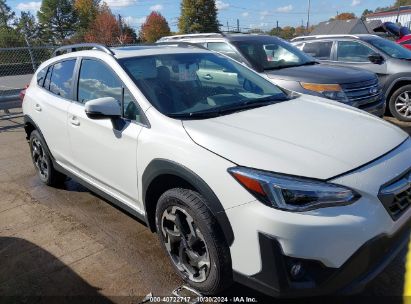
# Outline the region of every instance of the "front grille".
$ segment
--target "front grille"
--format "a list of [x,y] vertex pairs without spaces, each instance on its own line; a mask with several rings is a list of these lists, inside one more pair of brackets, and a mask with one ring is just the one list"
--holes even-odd
[[385,208],[393,220],[396,220],[402,216],[411,205],[411,170],[409,172],[392,182],[387,185],[383,186],[380,192],[379,197]]
[[390,213],[394,215],[396,217],[401,215],[411,204],[411,188],[409,188],[409,189],[395,196],[394,199],[393,203],[390,207]]
[[380,100],[381,96],[381,89],[379,86],[378,80],[379,79],[375,78],[368,81],[345,84],[341,85],[341,86],[349,101],[350,105],[360,108],[363,108],[369,106],[369,104],[374,103]]

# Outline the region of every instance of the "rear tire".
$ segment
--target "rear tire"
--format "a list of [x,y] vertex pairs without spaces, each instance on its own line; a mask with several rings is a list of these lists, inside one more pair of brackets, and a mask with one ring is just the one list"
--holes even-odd
[[207,295],[216,294],[229,287],[232,283],[232,273],[231,258],[229,248],[226,243],[218,223],[205,204],[205,199],[198,193],[194,191],[180,188],[176,188],[166,191],[159,199],[156,210],[156,226],[158,235],[161,243],[170,258],[175,269],[182,279],[194,288],[200,292]]
[[35,130],[30,133],[30,142],[29,140],[31,154],[33,163],[36,171],[41,181],[47,185],[52,186],[56,186],[61,185],[65,181],[66,177],[65,175],[55,170],[52,163],[51,158],[47,151],[48,151],[44,142],[38,131]]
[[391,97],[389,103],[389,108],[392,115],[396,118],[401,121],[411,122],[411,85],[406,85],[401,87],[394,92]]

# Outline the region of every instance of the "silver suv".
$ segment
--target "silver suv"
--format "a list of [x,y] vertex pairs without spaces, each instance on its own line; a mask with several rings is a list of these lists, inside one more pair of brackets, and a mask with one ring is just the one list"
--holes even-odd
[[365,34],[360,35],[330,35],[310,36],[300,37],[293,39],[294,45],[323,63],[341,66],[361,68],[376,73],[378,76],[391,114],[401,121],[411,121],[411,51],[394,42],[375,35]]

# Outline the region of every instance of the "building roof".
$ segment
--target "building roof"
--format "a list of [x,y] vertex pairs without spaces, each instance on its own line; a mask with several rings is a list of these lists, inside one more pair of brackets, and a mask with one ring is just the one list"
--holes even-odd
[[[395,7],[390,9],[382,11],[369,14],[365,16],[366,18],[373,17],[381,17],[386,16],[397,15],[398,13],[398,7]],[[411,5],[407,6],[402,6],[399,8],[400,14],[407,14],[405,13],[411,14]]]
[[365,34],[374,33],[372,29],[381,24],[374,25],[374,23],[368,22],[364,22],[360,19],[350,19],[348,20],[337,20],[322,22],[318,24],[310,34],[311,35],[324,35],[347,34]]

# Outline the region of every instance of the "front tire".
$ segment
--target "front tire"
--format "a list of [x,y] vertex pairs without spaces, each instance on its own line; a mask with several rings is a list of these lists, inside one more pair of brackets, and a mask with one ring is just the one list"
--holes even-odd
[[37,130],[33,130],[30,135],[30,141],[29,141],[32,160],[37,174],[42,182],[50,186],[57,186],[63,183],[66,178],[66,176],[59,172],[55,170],[52,163],[51,158],[47,151],[45,144]]
[[194,191],[185,189],[176,188],[166,191],[159,199],[156,210],[156,227],[161,243],[171,260],[174,267],[183,280],[197,290],[204,294],[216,294],[222,291],[231,285],[232,281],[232,270],[230,252],[217,222],[205,204],[205,199],[198,193]]
[[396,118],[401,121],[411,122],[411,85],[407,85],[402,87],[401,87],[394,92],[391,97],[389,103],[389,108],[392,115]]

